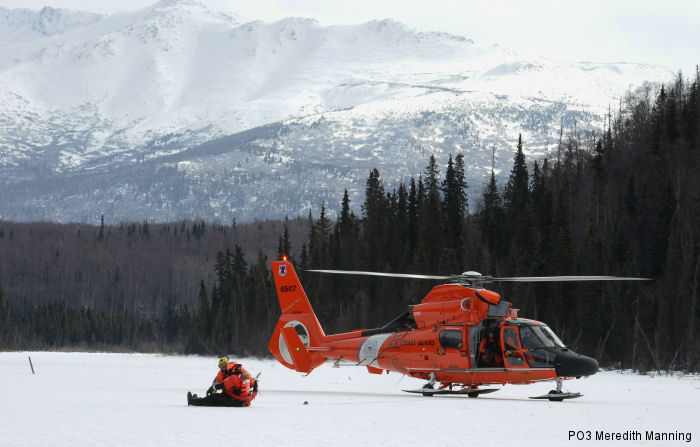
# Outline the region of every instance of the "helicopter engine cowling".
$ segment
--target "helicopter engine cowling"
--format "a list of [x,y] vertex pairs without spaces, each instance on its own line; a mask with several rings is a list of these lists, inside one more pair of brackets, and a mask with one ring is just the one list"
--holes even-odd
[[471,309],[471,299],[466,299],[444,302],[426,303],[413,306],[412,311],[413,317],[416,323],[419,328],[442,323],[460,321],[470,319]]
[[[476,324],[487,316],[489,306],[488,302],[476,296],[476,290],[460,285],[443,285],[433,288],[420,304],[411,307],[411,312],[418,328],[439,324],[451,323],[456,324]],[[491,300],[500,299],[499,295],[489,291],[479,290],[480,293],[487,292]]]

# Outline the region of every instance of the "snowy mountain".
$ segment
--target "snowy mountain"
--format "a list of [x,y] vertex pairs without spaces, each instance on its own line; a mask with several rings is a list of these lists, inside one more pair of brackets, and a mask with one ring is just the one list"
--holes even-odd
[[530,60],[497,45],[484,45],[456,35],[419,32],[390,19],[357,25],[323,27],[313,20],[292,17],[269,24],[215,11],[193,0],[165,0],[138,11],[107,16],[50,8],[39,11],[0,9],[0,219],[97,222],[103,212],[107,220],[162,220],[199,217],[229,221],[303,214],[325,202],[334,209],[346,187],[358,207],[368,171],[376,166],[390,185],[422,171],[431,153],[444,165],[449,154],[464,153],[469,169],[467,179],[473,194],[480,189],[490,168],[493,148],[498,169],[508,171],[518,133],[522,133],[530,155],[541,154],[558,140],[561,126],[583,132],[600,128],[612,100],[642,82],[668,79],[674,74],[662,67],[633,64],[561,63],[544,59]]

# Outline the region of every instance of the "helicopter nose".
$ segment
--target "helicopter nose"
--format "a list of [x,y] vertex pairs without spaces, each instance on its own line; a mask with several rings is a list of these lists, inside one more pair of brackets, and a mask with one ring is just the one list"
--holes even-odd
[[574,353],[573,351],[563,350],[558,352],[555,361],[555,366],[556,374],[561,377],[572,377],[589,376],[594,374],[598,371],[599,365],[596,359]]

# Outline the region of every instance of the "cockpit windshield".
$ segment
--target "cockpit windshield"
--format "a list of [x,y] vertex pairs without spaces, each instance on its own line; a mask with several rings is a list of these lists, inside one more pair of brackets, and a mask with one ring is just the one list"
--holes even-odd
[[565,348],[564,344],[551,329],[547,326],[542,326],[539,328],[541,328],[545,335],[549,337],[554,343],[557,347]]
[[525,349],[535,349],[545,347],[565,347],[565,346],[549,327],[544,325],[540,326],[536,326],[521,326],[520,331],[521,343]]

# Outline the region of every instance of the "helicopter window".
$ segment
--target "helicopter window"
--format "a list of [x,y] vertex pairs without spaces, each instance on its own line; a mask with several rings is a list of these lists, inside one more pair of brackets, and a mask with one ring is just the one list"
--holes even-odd
[[529,327],[522,326],[524,327],[520,327],[520,333],[521,343],[524,349],[533,349],[537,348],[542,347],[542,344],[534,334]]
[[515,328],[504,328],[503,330],[502,337],[505,350],[504,354],[507,362],[507,367],[517,367],[526,366],[523,360],[522,355],[519,349],[519,345],[517,339],[517,332]]
[[527,326],[520,328],[521,341],[523,346],[528,349],[533,349],[545,347],[565,347],[559,338],[546,326]]
[[503,335],[504,346],[507,351],[519,350],[517,340],[516,330],[512,328],[505,328],[503,331]]
[[566,347],[563,343],[556,335],[548,326],[542,326],[542,330],[545,336],[546,336],[558,347]]
[[445,348],[456,349],[461,349],[463,345],[463,336],[461,330],[456,330],[449,329],[440,331],[439,338],[440,345]]
[[522,346],[527,349],[534,349],[551,346],[554,346],[552,342],[547,338],[543,335],[540,335],[535,332],[534,327],[520,327],[520,333]]
[[556,357],[556,354],[550,351],[546,350],[537,350],[533,351],[529,351],[525,353],[525,357],[528,363],[531,368],[554,367],[554,361]]

